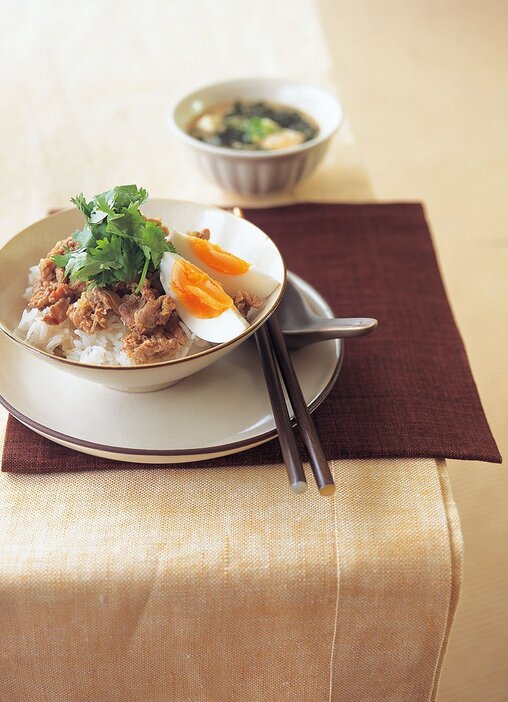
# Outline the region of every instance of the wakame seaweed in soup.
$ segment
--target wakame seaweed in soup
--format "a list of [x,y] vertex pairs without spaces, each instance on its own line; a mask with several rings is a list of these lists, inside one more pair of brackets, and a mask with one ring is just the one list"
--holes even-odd
[[317,124],[309,117],[291,107],[262,101],[250,102],[237,101],[230,103],[217,105],[209,109],[193,120],[189,128],[190,135],[206,143],[216,146],[244,150],[276,150],[298,145],[317,136],[319,130]]

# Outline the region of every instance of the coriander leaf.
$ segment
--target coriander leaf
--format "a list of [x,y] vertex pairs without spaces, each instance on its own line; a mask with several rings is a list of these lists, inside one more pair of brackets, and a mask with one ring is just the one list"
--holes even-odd
[[66,267],[70,257],[71,257],[72,252],[69,251],[68,253],[61,255],[55,255],[52,257],[52,261],[54,262],[57,267],[65,268]]
[[88,219],[90,223],[98,223],[104,220],[110,215],[114,216],[115,215],[114,211],[110,211],[106,202],[99,197],[98,200],[95,204],[93,209]]
[[112,190],[102,193],[94,198],[93,202],[96,203],[99,199],[103,199],[111,209],[115,212],[128,208],[131,204],[138,208],[148,197],[148,192],[142,188],[138,189],[136,185],[127,185],[125,186],[117,186]]
[[138,282],[138,290],[149,272],[158,270],[164,251],[174,251],[174,247],[166,241],[164,231],[158,223],[149,221],[140,211],[140,206],[148,197],[147,191],[134,185],[127,185],[118,187],[95,196],[89,203],[81,193],[71,200],[85,216],[86,222],[82,230],[75,231],[71,238],[80,245],[75,250],[66,252],[61,256],[52,257],[55,264],[63,267],[73,283],[76,279],[93,285],[104,286],[117,282]]
[[146,222],[146,219],[139,210],[138,207],[130,206],[130,207],[122,211],[122,213],[115,219],[108,218],[107,230],[125,236],[127,235],[139,239],[141,230]]
[[100,270],[109,269],[121,269],[122,267],[121,256],[122,258],[121,242],[118,237],[113,236],[110,238],[105,238],[98,241],[97,240],[96,247],[89,252],[89,254],[100,266]]
[[167,251],[171,251],[175,252],[174,246],[166,240],[161,226],[152,221],[146,221],[141,233],[140,242],[143,245],[148,247],[151,253],[151,259],[155,270],[160,266],[160,264],[163,254]]
[[84,217],[89,217],[91,213],[93,207],[93,203],[88,203],[84,197],[82,192],[74,198],[71,198],[71,202],[76,205],[76,207],[86,216]]
[[69,277],[71,282],[75,282],[77,280],[85,282],[91,277],[100,271],[98,263],[94,261],[92,256],[85,250],[73,251],[65,267],[65,272]]
[[264,137],[281,130],[280,126],[273,120],[269,118],[256,115],[252,116],[239,116],[235,115],[226,117],[225,122],[226,127],[231,127],[242,132],[250,143],[258,143],[262,141]]
[[264,117],[254,116],[249,119],[247,127],[247,131],[250,141],[255,143],[262,140],[265,137],[277,131],[281,131],[279,125],[271,119]]
[[87,247],[91,245],[95,240],[94,234],[92,232],[89,226],[86,224],[82,230],[77,230],[72,234],[72,239],[77,242],[83,247]]

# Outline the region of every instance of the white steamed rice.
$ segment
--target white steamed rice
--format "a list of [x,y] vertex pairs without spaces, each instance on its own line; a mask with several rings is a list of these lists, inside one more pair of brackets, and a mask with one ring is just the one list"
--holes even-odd
[[[117,316],[112,317],[106,329],[99,328],[92,335],[74,327],[69,318],[59,325],[49,325],[42,320],[46,310],[30,309],[26,308],[14,333],[21,339],[42,350],[53,353],[58,347],[67,359],[83,363],[102,365],[135,365],[122,349],[123,339],[130,331]],[[195,336],[184,323],[180,321],[180,325],[188,337],[188,341],[172,358],[181,358],[209,347],[208,343]],[[24,298],[29,300],[32,294],[32,286],[39,273],[39,266],[34,266],[29,269],[28,279],[29,287],[25,290]]]

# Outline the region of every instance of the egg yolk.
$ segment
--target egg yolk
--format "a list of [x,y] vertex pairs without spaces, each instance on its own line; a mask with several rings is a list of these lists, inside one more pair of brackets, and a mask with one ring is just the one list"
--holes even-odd
[[187,261],[180,259],[174,263],[171,278],[171,287],[174,294],[190,313],[199,318],[207,319],[219,316],[234,304],[232,298],[226,294],[219,282],[214,280],[198,268]]
[[212,269],[226,274],[235,275],[242,275],[248,271],[251,265],[242,259],[224,250],[219,246],[208,241],[197,237],[190,237],[189,242],[193,253],[204,263]]

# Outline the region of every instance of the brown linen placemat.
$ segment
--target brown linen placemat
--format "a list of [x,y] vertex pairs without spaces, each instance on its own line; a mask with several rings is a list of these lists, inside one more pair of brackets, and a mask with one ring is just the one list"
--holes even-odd
[[[245,215],[270,235],[279,247],[289,268],[312,284],[329,302],[338,316],[371,316],[379,319],[379,328],[372,336],[347,342],[344,363],[336,387],[314,416],[328,458],[427,457],[501,462],[501,457],[486,420],[469,367],[466,354],[449,306],[439,271],[430,234],[421,204],[302,204],[276,208],[248,210]],[[34,433],[10,417],[5,438],[2,470],[13,472],[49,472],[120,468],[135,468],[138,464],[110,461],[81,454],[54,444]],[[231,456],[209,461],[205,465],[248,466],[281,462],[277,441]]]

